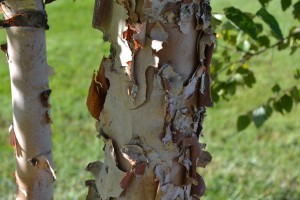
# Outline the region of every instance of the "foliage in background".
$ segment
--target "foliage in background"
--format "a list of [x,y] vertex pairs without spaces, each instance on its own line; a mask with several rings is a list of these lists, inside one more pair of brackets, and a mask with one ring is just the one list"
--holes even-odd
[[[300,18],[300,0],[294,3],[290,0],[281,0],[281,6],[282,12],[288,12],[288,7],[296,20],[289,28],[288,32],[284,35],[276,18],[268,10],[268,5],[273,1],[269,0],[259,0],[261,7],[257,12],[243,11],[234,7],[228,7],[224,9],[224,13],[216,13],[214,16],[214,25],[218,35],[219,43],[217,47],[217,55],[213,58],[212,71],[213,84],[212,87],[214,101],[217,102],[221,99],[229,100],[236,92],[238,87],[245,87],[252,88],[256,81],[256,74],[252,71],[249,63],[254,57],[261,56],[266,52],[274,50],[279,51],[289,49],[291,56],[295,55],[300,45],[300,28],[299,24]],[[246,129],[252,121],[256,127],[261,127],[268,118],[272,115],[273,111],[283,114],[291,112],[293,105],[300,102],[299,87],[300,72],[299,68],[295,70],[293,77],[294,81],[288,88],[282,89],[280,83],[274,82],[270,83],[270,89],[273,93],[272,96],[266,97],[265,102],[260,105],[252,105],[257,107],[239,116],[237,120],[237,130],[240,131]]]

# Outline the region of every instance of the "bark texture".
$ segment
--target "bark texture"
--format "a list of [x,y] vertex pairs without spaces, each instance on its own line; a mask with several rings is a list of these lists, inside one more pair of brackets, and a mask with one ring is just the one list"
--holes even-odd
[[104,163],[97,161],[89,164],[87,168],[95,177],[95,182],[89,182],[90,195],[86,199],[114,199],[177,200],[199,199],[205,192],[205,184],[202,178],[196,171],[197,167],[205,167],[207,163],[211,161],[211,155],[204,149],[206,145],[198,142],[203,133],[202,127],[205,114],[205,108],[213,105],[210,94],[210,76],[209,71],[211,58],[215,41],[215,35],[210,25],[211,11],[209,0],[123,0],[96,0],[95,6],[93,26],[104,32],[104,38],[111,42],[111,56],[102,60],[99,70],[94,73],[89,92],[87,106],[93,117],[97,120],[96,125],[99,135],[105,139],[105,158]]
[[51,123],[49,98],[51,91],[49,88],[48,77],[51,68],[47,65],[46,52],[45,33],[44,31],[47,27],[47,17],[44,8],[44,4],[42,0],[7,0],[1,3],[1,7],[5,17],[5,20],[1,22],[6,27],[7,35],[7,57],[9,65],[11,80],[11,84],[13,115],[13,123],[9,130],[10,134],[11,144],[15,149],[16,161],[16,169],[15,173],[16,187],[16,199],[47,200],[53,199],[53,183],[56,178],[53,168],[51,132]]

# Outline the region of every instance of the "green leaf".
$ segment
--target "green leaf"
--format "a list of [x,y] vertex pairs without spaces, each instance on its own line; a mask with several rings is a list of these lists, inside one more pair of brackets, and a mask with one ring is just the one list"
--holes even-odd
[[293,8],[294,8],[293,12],[294,18],[299,20],[300,22],[300,1],[298,1],[298,2],[294,4]]
[[300,80],[300,70],[298,69],[296,69],[294,73],[294,77],[296,80]]
[[289,46],[290,48],[290,40],[287,40],[279,44],[278,49],[280,51],[288,48]]
[[[222,34],[222,39],[228,43],[232,45],[230,46],[234,46],[236,45],[237,31],[235,30],[227,30],[229,31],[224,31]],[[228,20],[228,24],[229,22],[233,27],[233,23],[232,25]]]
[[256,83],[256,79],[253,72],[249,71],[249,72],[245,77],[244,75],[244,80],[246,85],[251,88],[253,85],[254,84]]
[[284,11],[291,6],[292,2],[292,0],[281,0],[282,11],[283,10]]
[[269,105],[264,105],[264,106],[266,113],[266,117],[269,118],[272,114],[273,110],[271,106]]
[[250,50],[251,46],[250,42],[247,40],[243,40],[241,43],[237,44],[237,49],[242,51],[243,52],[248,52]]
[[300,102],[300,94],[299,89],[295,86],[291,89],[290,94],[292,98],[293,98],[295,102]]
[[236,71],[236,72],[240,74],[247,75],[249,73],[251,73],[248,68],[242,65],[238,67]]
[[283,35],[278,23],[275,17],[268,12],[265,8],[261,8],[256,14],[257,14],[257,16],[261,17],[264,22],[269,26],[277,39],[282,40],[283,40]]
[[266,6],[271,0],[259,0],[259,2],[260,2],[262,6]]
[[254,110],[253,109],[252,115],[252,119],[254,123],[257,128],[261,127],[266,120],[268,119],[268,115],[266,110],[264,106],[262,106],[258,108]]
[[298,49],[298,47],[296,46],[292,46],[291,49],[290,55],[293,55]]
[[238,117],[237,124],[237,130],[240,131],[244,130],[245,129],[250,125],[251,121],[250,117],[247,115],[242,115]]
[[283,113],[283,108],[281,104],[281,101],[274,101],[273,103],[273,107],[275,110],[276,111],[281,113],[282,115]]
[[280,98],[280,100],[282,107],[285,111],[290,112],[292,109],[293,103],[293,99],[288,95],[286,94]]
[[233,30],[237,30],[237,27],[235,26],[231,23],[229,22],[231,21],[226,20],[222,25],[222,30],[226,31]]
[[237,85],[236,81],[231,81],[225,84],[227,85],[224,87],[226,94],[231,95],[229,96],[233,96],[236,92],[236,89]]
[[257,34],[256,25],[250,17],[245,13],[238,9],[233,7],[229,7],[224,9],[225,13],[225,16],[238,27],[243,31],[249,35],[254,39],[258,38],[257,37]]
[[220,97],[216,91],[214,90],[212,90],[212,96],[213,102],[217,103],[218,101],[219,103]]
[[281,90],[280,86],[277,84],[275,84],[272,88],[273,93],[279,93]]
[[212,27],[215,29],[222,23],[222,21],[213,16],[211,22]]
[[259,36],[257,40],[259,44],[261,46],[269,47],[270,45],[270,39],[266,36],[260,36],[260,38]]
[[256,33],[257,35],[263,31],[263,25],[259,23],[255,23],[256,27]]
[[[298,32],[293,33],[292,37],[296,40],[300,40],[300,33],[298,29]],[[297,31],[297,30],[296,29],[296,31]]]

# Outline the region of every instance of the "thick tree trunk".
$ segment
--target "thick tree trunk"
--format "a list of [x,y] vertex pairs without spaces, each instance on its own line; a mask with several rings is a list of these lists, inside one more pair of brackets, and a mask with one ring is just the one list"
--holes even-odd
[[202,178],[196,171],[197,167],[204,167],[211,159],[210,154],[204,150],[205,144],[197,142],[203,134],[202,126],[205,115],[205,107],[211,107],[209,67],[215,39],[213,31],[210,25],[211,9],[208,0],[185,1],[169,0],[146,0],[142,1],[128,0],[123,1],[103,0],[96,0],[93,26],[104,32],[104,38],[111,42],[111,58],[103,59],[99,71],[94,75],[91,85],[87,103],[89,111],[97,121],[97,129],[105,141],[105,158],[104,163],[97,161],[88,165],[86,169],[95,175],[95,182],[89,181],[90,191],[87,199],[143,199],[147,200],[160,199],[168,200],[179,199],[196,199],[202,196],[205,190],[205,184]]
[[5,17],[1,24],[6,27],[7,35],[7,56],[10,70],[13,114],[13,123],[10,129],[11,144],[15,148],[16,162],[16,170],[15,174],[16,184],[16,198],[36,200],[45,199],[53,199],[53,182],[56,178],[53,169],[51,133],[51,123],[49,98],[50,92],[48,81],[49,66],[47,65],[45,35],[44,29],[47,29],[47,17],[44,8],[44,4],[42,0],[7,0],[1,3],[1,7]]

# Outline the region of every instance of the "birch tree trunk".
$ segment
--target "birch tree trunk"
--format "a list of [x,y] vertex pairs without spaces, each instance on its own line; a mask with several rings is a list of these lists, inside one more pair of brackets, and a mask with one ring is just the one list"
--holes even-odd
[[51,133],[51,123],[49,98],[51,91],[49,88],[48,79],[49,68],[46,57],[45,29],[48,29],[47,22],[47,16],[44,10],[44,2],[41,0],[7,0],[1,3],[1,7],[5,17],[5,21],[1,21],[1,25],[6,28],[7,36],[7,57],[10,69],[13,115],[13,123],[10,129],[10,133],[11,145],[15,148],[16,164],[15,178],[16,182],[16,199],[46,200],[53,199],[53,183],[56,178],[53,169]]
[[205,114],[205,108],[213,105],[210,93],[210,76],[209,72],[212,53],[216,38],[210,25],[211,11],[209,0],[100,0],[96,0],[95,6],[93,26],[104,32],[104,38],[111,42],[111,53],[109,58],[103,58],[99,71],[94,74],[90,88],[87,103],[88,108],[92,115],[97,120],[96,126],[100,136],[104,138],[105,144],[104,163],[98,161],[88,164],[87,169],[94,175],[95,179],[86,182],[89,187],[89,193],[86,199],[117,199],[136,200],[141,199],[148,200],[199,199],[205,192],[205,184],[202,178],[198,173],[197,167],[205,167],[207,163],[211,161],[211,155],[204,150],[206,145],[199,140],[203,135],[202,127]]

